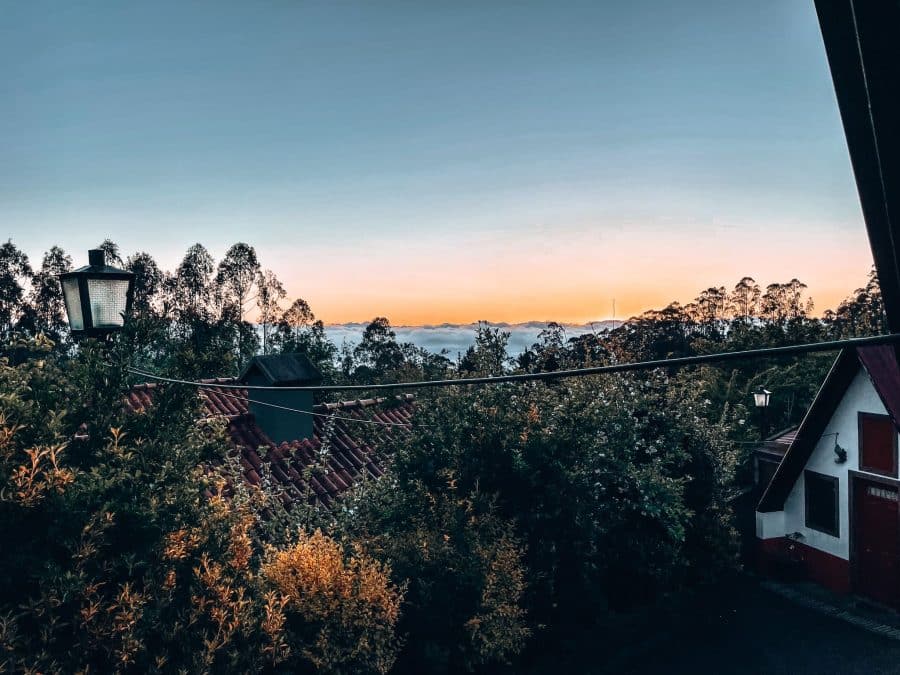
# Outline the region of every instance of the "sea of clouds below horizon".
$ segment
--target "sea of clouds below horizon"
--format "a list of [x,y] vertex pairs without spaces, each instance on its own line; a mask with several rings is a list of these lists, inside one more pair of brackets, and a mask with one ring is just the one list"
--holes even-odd
[[[454,359],[474,343],[476,324],[442,324],[438,325],[408,326],[393,326],[398,342],[410,342],[429,351],[437,353],[446,348],[449,358]],[[548,324],[544,322],[528,322],[519,324],[495,323],[488,324],[510,333],[508,351],[511,356],[517,356],[537,341],[538,335]],[[360,342],[366,323],[345,323],[343,324],[326,324],[325,329],[329,339],[339,346],[345,341],[355,344]],[[598,332],[614,324],[609,321],[600,321],[589,324],[563,324],[567,336],[572,337],[593,332]]]

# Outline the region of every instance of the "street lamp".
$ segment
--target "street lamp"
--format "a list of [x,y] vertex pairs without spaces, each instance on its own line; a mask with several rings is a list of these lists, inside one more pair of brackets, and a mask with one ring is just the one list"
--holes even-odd
[[101,249],[89,250],[89,265],[70,272],[59,275],[71,332],[74,338],[103,336],[122,328],[127,314],[131,308],[134,280],[134,274],[130,272],[106,265],[105,252]]
[[760,409],[760,438],[764,441],[766,437],[766,414],[770,400],[771,392],[762,387],[760,387],[753,391],[754,403],[757,408]]

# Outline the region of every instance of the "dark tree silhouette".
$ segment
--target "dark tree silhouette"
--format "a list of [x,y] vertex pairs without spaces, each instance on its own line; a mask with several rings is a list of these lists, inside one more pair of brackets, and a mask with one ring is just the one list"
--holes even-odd
[[55,246],[43,255],[41,267],[31,278],[31,290],[28,296],[29,303],[19,324],[27,331],[33,334],[42,333],[56,342],[62,341],[66,334],[65,307],[58,275],[72,270],[72,259],[60,248]]
[[129,256],[124,267],[135,274],[134,285],[133,312],[141,314],[148,314],[154,311],[154,302],[158,300],[162,291],[165,278],[164,274],[150,254],[143,251]]
[[0,247],[0,330],[5,335],[9,335],[24,309],[25,290],[22,281],[32,276],[32,271],[26,254],[16,247],[10,239]]

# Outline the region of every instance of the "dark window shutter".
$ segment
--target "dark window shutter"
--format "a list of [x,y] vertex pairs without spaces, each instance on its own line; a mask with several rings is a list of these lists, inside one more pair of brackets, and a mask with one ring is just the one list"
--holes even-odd
[[897,475],[897,433],[889,416],[864,413],[859,413],[860,470],[895,476]]
[[829,476],[806,470],[804,474],[805,494],[805,523],[807,527],[836,537],[839,536],[839,527],[838,498],[839,482],[837,477]]

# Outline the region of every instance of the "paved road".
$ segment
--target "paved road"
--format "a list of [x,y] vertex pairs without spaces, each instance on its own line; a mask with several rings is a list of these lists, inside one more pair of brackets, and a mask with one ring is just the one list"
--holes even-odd
[[697,675],[708,673],[720,675],[857,675],[900,674],[900,642],[887,639],[844,622],[798,606],[751,583],[746,583],[713,602],[706,603],[681,621],[660,631],[647,647],[617,666],[617,672],[634,674]]

